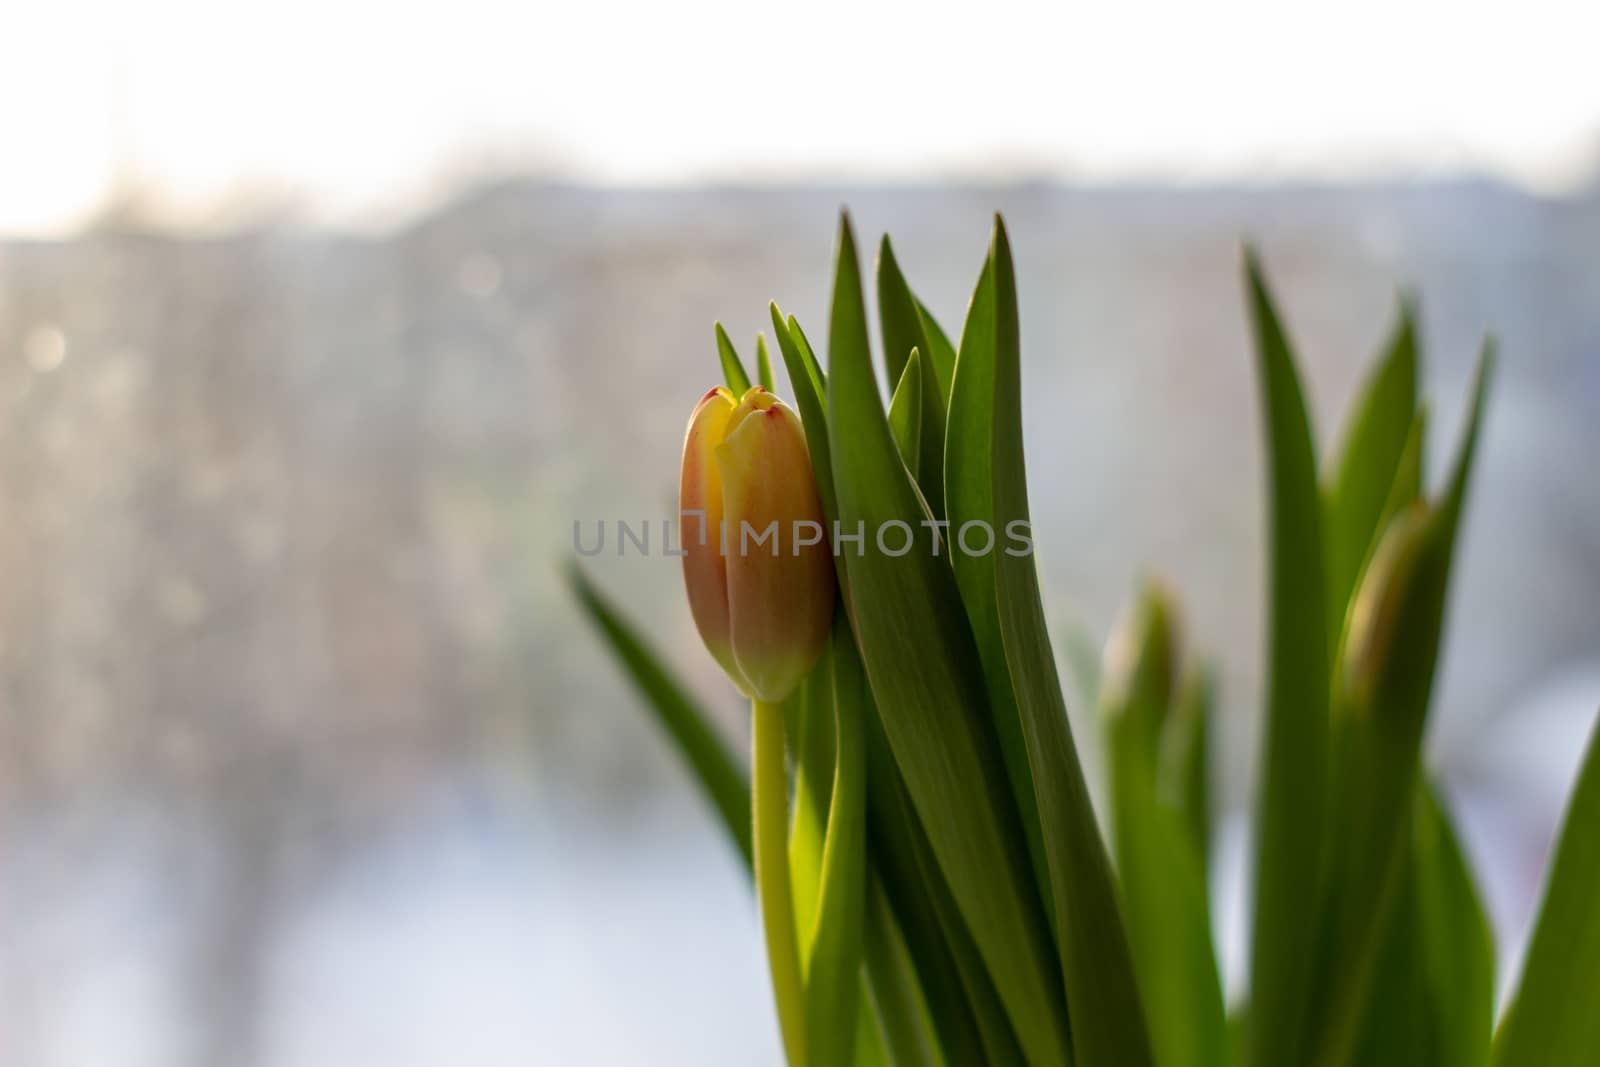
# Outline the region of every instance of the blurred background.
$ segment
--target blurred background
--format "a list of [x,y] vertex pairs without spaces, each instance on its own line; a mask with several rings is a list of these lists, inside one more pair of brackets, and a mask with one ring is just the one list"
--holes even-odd
[[[0,695],[0,1062],[9,1067],[247,1067],[762,1064],[778,1057],[753,906],[732,850],[559,582],[574,524],[671,516],[683,419],[717,374],[710,323],[721,318],[748,357],[771,298],[821,334],[837,210],[847,204],[864,240],[890,230],[912,284],[955,333],[997,209],[1005,211],[1018,255],[1034,526],[1055,640],[1100,643],[1141,574],[1165,575],[1182,595],[1191,642],[1222,669],[1220,930],[1236,994],[1262,643],[1261,458],[1237,247],[1258,240],[1298,343],[1324,451],[1393,321],[1398,291],[1420,292],[1435,476],[1454,448],[1470,364],[1487,328],[1503,351],[1459,560],[1430,749],[1476,860],[1510,973],[1600,687],[1600,96],[1593,5],[1423,3],[982,5],[506,4],[18,0],[0,14]],[[588,569],[641,623],[744,747],[746,717],[690,627],[675,560],[605,554]],[[1072,700],[1080,738],[1095,734],[1091,710]]]

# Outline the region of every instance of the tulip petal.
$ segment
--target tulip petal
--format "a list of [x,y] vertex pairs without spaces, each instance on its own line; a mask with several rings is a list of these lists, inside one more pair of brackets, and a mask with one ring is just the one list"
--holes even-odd
[[823,517],[801,423],[793,411],[763,391],[751,390],[730,419],[726,440],[716,451],[723,493],[723,515],[727,523],[726,575],[733,658],[752,695],[764,701],[782,701],[808,672],[827,639],[833,607],[833,562],[823,526]]
[[680,480],[680,541],[687,594],[693,619],[710,653],[737,684],[739,676],[731,645],[726,571],[720,537],[723,509],[722,483],[714,452],[726,437],[727,425],[737,406],[731,392],[719,386],[707,392],[693,412],[686,432]]

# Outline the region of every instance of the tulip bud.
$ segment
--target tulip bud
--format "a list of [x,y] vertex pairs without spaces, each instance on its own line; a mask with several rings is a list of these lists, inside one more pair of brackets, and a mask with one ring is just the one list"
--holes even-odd
[[1167,588],[1158,581],[1148,581],[1136,603],[1126,610],[1106,646],[1101,677],[1101,710],[1112,729],[1132,738],[1149,766],[1154,768],[1162,735],[1173,700],[1180,637],[1177,612]]
[[797,415],[768,391],[754,386],[736,404],[730,391],[719,387],[708,392],[695,408],[686,433],[680,483],[680,514],[685,579],[692,615],[709,651],[740,690],[758,700],[775,704],[789,695],[814,665],[826,642],[833,610],[834,567],[803,429]]
[[1345,691],[1356,708],[1370,708],[1389,680],[1399,618],[1413,594],[1412,584],[1431,531],[1430,511],[1420,504],[1396,516],[1382,535],[1351,606],[1345,650]]

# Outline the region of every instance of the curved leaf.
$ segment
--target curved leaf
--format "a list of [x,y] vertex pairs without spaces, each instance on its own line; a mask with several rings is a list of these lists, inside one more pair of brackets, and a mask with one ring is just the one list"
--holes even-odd
[[719,358],[725,379],[730,390],[738,397],[751,387],[751,381],[722,324],[717,322],[714,329]]
[[1302,1030],[1308,1007],[1312,948],[1306,915],[1308,903],[1317,899],[1328,761],[1329,655],[1320,499],[1311,430],[1294,361],[1253,250],[1246,250],[1246,269],[1267,448],[1270,590],[1267,702],[1256,850],[1256,875],[1249,1025],[1249,1061],[1256,1067],[1275,1067],[1302,1062]]
[[873,376],[856,246],[846,217],[841,226],[830,333],[829,438],[839,519],[848,535],[863,534],[859,545],[842,544],[848,563],[852,617],[871,688],[888,741],[930,845],[1031,1064],[1046,1067],[1070,1062],[1064,1005],[1046,924],[1033,891],[1023,835],[1010,801],[1002,759],[982,717],[985,695],[982,671],[950,568],[929,551],[926,537],[901,556],[885,548],[877,534],[902,527],[916,532],[931,520],[898,455]]
[[[989,701],[989,712],[1000,746],[1011,792],[1022,822],[1040,902],[1049,901],[1051,890],[1033,778],[1000,628],[995,576],[995,556],[998,546],[994,501],[993,439],[994,435],[995,305],[993,258],[986,257],[965,321],[951,395],[944,471],[949,522],[947,541],[952,567],[977,643]],[[996,544],[981,552],[985,530],[996,536]],[[1058,918],[1053,908],[1045,909],[1054,937]],[[964,533],[972,530],[974,551],[963,550]]]
[[892,433],[899,452],[913,478],[918,476],[921,442],[922,418],[921,396],[923,387],[919,351],[913,348],[892,396],[888,416]]
[[942,387],[929,363],[932,344],[927,334],[919,303],[911,291],[894,256],[887,234],[881,241],[877,273],[877,286],[882,336],[892,389],[902,380],[913,350],[923,353],[919,455],[918,461],[908,465],[934,518],[943,518],[945,514],[943,464],[947,390]]
[[1599,725],[1590,736],[1587,752],[1566,815],[1533,931],[1521,981],[1496,1035],[1493,1062],[1498,1067],[1586,1067],[1600,1061],[1600,1011],[1596,1010],[1596,992],[1600,987],[1600,859],[1600,729]]
[[1399,324],[1384,356],[1365,383],[1351,420],[1327,496],[1325,535],[1326,539],[1330,639],[1336,639],[1342,629],[1346,607],[1355,589],[1361,567],[1373,542],[1385,524],[1385,506],[1410,435],[1417,409],[1418,359],[1413,308],[1402,301]]
[[[866,738],[863,722],[866,682],[854,655],[834,656],[835,770],[822,864],[821,887],[815,926],[808,940],[806,986],[808,1051],[815,1063],[853,1067],[857,1018],[859,1007],[857,975],[861,961],[866,885]],[[854,642],[842,613],[836,620],[833,639],[835,649]]]
[[[1009,544],[994,554],[999,625],[1033,775],[1053,897],[1060,964],[1063,969],[1075,1054],[1084,1067],[1136,1067],[1153,1062],[1146,1022],[1115,885],[1071,734],[1040,597],[1030,531],[1026,552]],[[1020,351],[1017,298],[1011,253],[1004,224],[997,218],[991,255],[995,296],[995,339],[993,468],[995,521],[1010,539],[1029,523],[1022,436]]]

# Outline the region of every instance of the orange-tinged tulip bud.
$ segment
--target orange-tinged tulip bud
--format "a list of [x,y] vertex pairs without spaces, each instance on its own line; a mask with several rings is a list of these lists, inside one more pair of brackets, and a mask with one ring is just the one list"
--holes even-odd
[[681,527],[685,578],[691,611],[708,649],[743,693],[767,703],[787,697],[814,665],[826,641],[833,609],[834,568],[804,433],[798,416],[772,394],[754,386],[736,404],[731,393],[721,387],[708,392],[693,412],[686,436],[680,485]]

